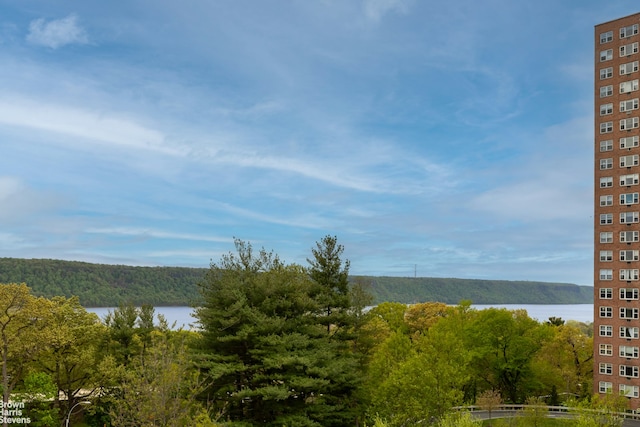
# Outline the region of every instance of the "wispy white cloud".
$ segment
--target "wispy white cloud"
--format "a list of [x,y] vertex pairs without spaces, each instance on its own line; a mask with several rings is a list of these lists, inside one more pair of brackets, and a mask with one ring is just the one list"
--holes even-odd
[[[129,119],[86,109],[50,103],[23,98],[16,98],[0,97],[0,123],[7,125],[28,128],[34,130],[48,131],[82,139],[83,146],[88,142],[100,142],[128,148],[155,151],[171,155],[181,155],[184,153],[179,149],[165,145],[165,137],[161,132],[147,127]],[[67,142],[73,144],[72,140]]]
[[379,22],[387,13],[393,12],[402,14],[408,11],[410,4],[410,0],[363,0],[363,6],[366,18],[374,22]]
[[63,18],[56,20],[47,21],[43,18],[37,19],[31,22],[29,26],[29,32],[27,36],[27,41],[33,44],[47,47],[55,49],[71,44],[87,44],[89,41],[86,31],[79,25],[77,16],[73,14]]
[[230,243],[234,241],[228,237],[208,236],[204,234],[181,233],[149,228],[123,227],[107,227],[105,228],[89,228],[85,230],[87,233],[98,234],[102,234],[114,236],[127,236],[145,238],[180,240],[225,243]]

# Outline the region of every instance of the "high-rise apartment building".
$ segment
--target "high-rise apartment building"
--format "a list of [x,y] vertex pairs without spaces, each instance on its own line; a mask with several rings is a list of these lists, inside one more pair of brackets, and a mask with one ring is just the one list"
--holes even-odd
[[639,137],[640,133],[639,46],[640,13],[632,15],[595,26],[595,134],[594,297],[594,387],[596,393],[620,393],[630,398],[631,409],[640,407],[640,152]]

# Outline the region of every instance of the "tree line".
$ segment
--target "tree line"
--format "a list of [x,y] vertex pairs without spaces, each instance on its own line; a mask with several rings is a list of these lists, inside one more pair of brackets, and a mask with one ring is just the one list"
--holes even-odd
[[[77,296],[84,307],[115,307],[122,301],[127,301],[137,306],[148,304],[156,306],[190,306],[199,298],[197,283],[201,281],[208,269],[204,268],[170,267],[138,267],[122,265],[108,265],[71,261],[34,259],[0,258],[0,283],[27,283],[35,295],[50,298],[56,296]],[[519,281],[464,279],[451,278],[349,276],[350,283],[369,282],[373,305],[388,302],[414,303],[428,301],[437,301],[455,305],[462,299],[471,300],[476,304],[576,304],[593,302],[593,288],[574,284]]]
[[349,261],[343,259],[344,247],[331,235],[314,244],[306,266],[285,263],[275,254],[236,239],[235,250],[213,263],[197,284],[200,297],[195,309],[199,330],[173,330],[151,305],[122,304],[102,320],[82,307],[77,297],[36,297],[24,283],[0,285],[0,343],[3,401],[23,400],[32,426],[55,426],[81,409],[89,426],[336,426],[398,426],[437,423],[443,426],[475,421],[450,413],[452,406],[481,403],[493,393],[501,402],[520,403],[542,396],[551,405],[570,398],[590,402],[592,386],[592,326],[555,318],[539,323],[520,310],[491,309],[475,310],[467,300],[455,306],[438,303],[405,304],[388,302],[366,311],[372,301],[367,280],[349,281]]

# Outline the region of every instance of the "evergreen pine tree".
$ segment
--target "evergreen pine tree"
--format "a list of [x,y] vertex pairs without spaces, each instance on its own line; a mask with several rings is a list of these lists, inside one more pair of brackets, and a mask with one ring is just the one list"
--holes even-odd
[[236,252],[223,256],[219,263],[213,263],[200,286],[203,301],[195,311],[203,332],[197,349],[199,366],[209,375],[210,385],[206,394],[224,420],[236,425],[294,426],[353,426],[354,421],[348,398],[356,383],[356,372],[352,358],[346,358],[339,341],[331,339],[320,320],[322,311],[313,293],[314,286],[306,269],[296,265],[283,265],[275,255],[264,250],[254,253],[250,244],[236,240]]

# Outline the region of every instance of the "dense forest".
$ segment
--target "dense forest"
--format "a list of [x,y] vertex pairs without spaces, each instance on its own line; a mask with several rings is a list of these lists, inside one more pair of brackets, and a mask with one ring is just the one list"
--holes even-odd
[[469,300],[476,304],[577,304],[593,302],[593,288],[589,286],[579,286],[574,284],[525,281],[487,280],[447,278],[414,278],[392,277],[364,277],[372,283],[372,293],[377,302],[390,302],[413,303],[429,301],[443,302],[449,304],[456,304],[462,300]]
[[[116,306],[122,302],[129,302],[135,305],[150,304],[156,306],[185,306],[195,304],[198,298],[197,285],[203,278],[208,269],[204,268],[169,267],[139,267],[120,265],[107,265],[70,261],[39,259],[0,258],[0,283],[26,283],[35,295],[50,298],[54,296],[77,296],[84,307]],[[434,301],[455,304],[462,300],[469,300],[477,304],[564,304],[593,303],[593,287],[570,284],[493,280],[481,280],[446,278],[424,278],[352,276],[351,280],[368,284],[375,304],[386,302],[412,303]]]

